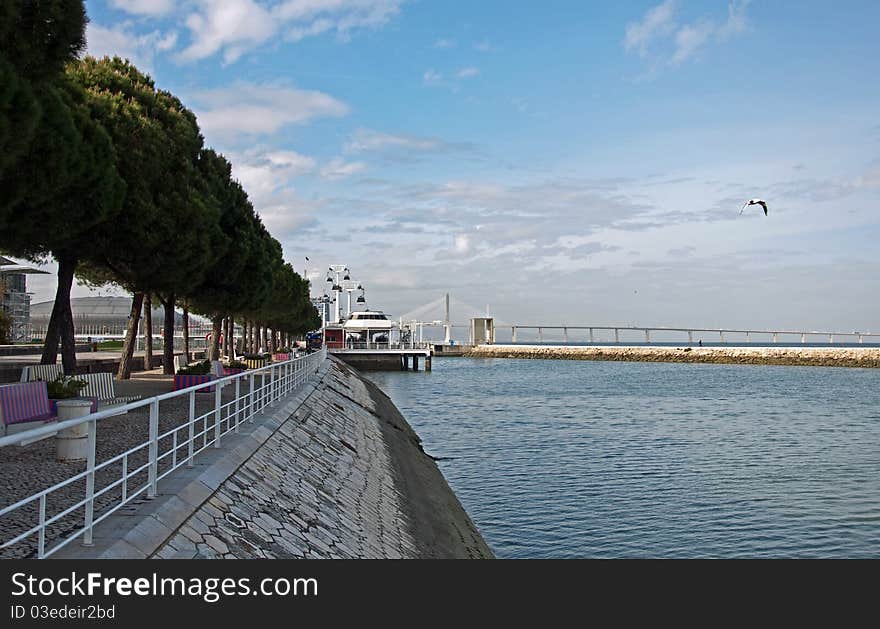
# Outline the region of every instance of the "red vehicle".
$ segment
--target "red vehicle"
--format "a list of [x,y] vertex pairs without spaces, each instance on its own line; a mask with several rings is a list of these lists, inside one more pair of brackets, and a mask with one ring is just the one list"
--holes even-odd
[[344,347],[344,330],[341,328],[324,328],[324,343],[328,349],[340,349]]

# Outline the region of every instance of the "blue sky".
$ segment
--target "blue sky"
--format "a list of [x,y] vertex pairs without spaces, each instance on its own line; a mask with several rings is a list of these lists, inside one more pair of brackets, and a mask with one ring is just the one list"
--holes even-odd
[[[332,0],[89,0],[88,53],[125,55],[196,111],[207,143],[225,153],[290,261],[301,271],[308,255],[317,291],[327,265],[346,262],[366,287],[369,304],[399,316],[449,290],[460,300],[485,307],[507,322],[880,329],[880,86],[878,75],[880,4],[871,1],[801,2],[668,0],[664,2]],[[752,207],[740,217],[740,204],[751,196],[768,199],[769,217]],[[36,280],[36,300],[52,298],[49,280]]]

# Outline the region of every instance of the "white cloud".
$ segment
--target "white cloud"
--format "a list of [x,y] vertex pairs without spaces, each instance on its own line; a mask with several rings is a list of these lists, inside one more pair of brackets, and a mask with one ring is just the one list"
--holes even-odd
[[294,186],[294,180],[299,177],[313,173],[317,167],[316,160],[291,150],[269,149],[258,147],[241,153],[229,155],[234,178],[239,181],[272,234],[277,238],[281,239],[292,233],[298,228],[313,221],[312,215],[316,207],[299,197]]
[[197,92],[193,96],[200,125],[206,132],[221,134],[226,136],[240,134],[271,134],[288,125],[303,124],[315,118],[340,117],[348,114],[350,108],[342,102],[323,92],[270,85],[241,84],[233,87]]
[[[725,42],[733,36],[744,32],[748,27],[746,12],[751,0],[732,0],[728,5],[727,19],[720,23],[714,20],[702,18],[698,21],[689,23],[677,23],[674,16],[676,7],[675,0],[666,0],[645,13],[641,21],[627,23],[623,44],[627,51],[636,49],[641,57],[652,57],[655,65],[659,62],[667,62],[671,65],[676,66],[694,57],[709,44]],[[665,55],[654,52],[658,48],[662,48],[670,46],[672,51]]]
[[188,61],[196,60],[211,56],[222,50],[224,61],[230,64],[245,52],[266,41],[277,33],[279,26],[267,9],[251,0],[197,0],[197,9],[186,18],[186,24],[191,36],[191,43],[181,54],[181,59]]
[[152,72],[154,60],[157,52],[167,51],[173,47],[177,40],[177,32],[171,32],[163,33],[157,30],[141,35],[136,35],[131,31],[129,23],[122,23],[109,28],[90,22],[87,26],[86,32],[87,46],[86,54],[96,57],[111,56],[117,56],[128,59],[140,69],[146,72]]
[[667,0],[649,10],[645,13],[641,21],[628,23],[626,27],[624,42],[624,46],[627,51],[636,48],[643,57],[647,52],[648,46],[656,39],[670,33],[674,27],[673,16],[675,5],[674,0]]
[[423,82],[427,85],[440,85],[443,81],[443,76],[439,73],[432,69],[426,70],[423,75]]
[[436,41],[433,48],[443,49],[447,49],[452,48],[456,46],[456,41],[452,39],[441,38]]
[[175,4],[174,0],[110,0],[109,4],[113,7],[131,14],[153,16],[159,16],[168,14],[175,8]]
[[347,40],[355,30],[379,28],[393,18],[399,11],[404,0],[288,0],[269,6],[250,0],[193,0],[193,9],[185,20],[191,36],[191,43],[182,53],[181,58],[189,61],[202,59],[221,52],[225,63],[233,63],[243,54],[269,41],[281,37],[292,42],[334,31],[341,40]]
[[334,158],[322,167],[320,173],[323,178],[333,180],[347,177],[362,171],[366,169],[366,164],[362,162],[347,162],[340,158]]
[[419,150],[431,150],[439,146],[439,141],[435,139],[404,135],[393,135],[359,127],[355,132],[353,136],[346,146],[346,152],[354,153],[400,147]]
[[675,33],[675,50],[671,59],[671,64],[679,64],[695,54],[698,50],[706,44],[715,30],[715,26],[709,22],[702,22],[697,24],[683,26]]
[[457,234],[454,239],[454,251],[459,254],[466,254],[470,252],[471,248],[471,240],[469,235],[465,234]]
[[456,75],[460,78],[472,78],[480,75],[480,71],[477,67],[473,67],[465,67],[460,70]]

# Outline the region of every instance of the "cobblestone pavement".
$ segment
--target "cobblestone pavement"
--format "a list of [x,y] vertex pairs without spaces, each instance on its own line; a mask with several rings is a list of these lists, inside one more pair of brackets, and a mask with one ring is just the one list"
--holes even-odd
[[334,361],[322,382],[307,401],[199,508],[153,556],[157,558],[408,558],[420,556],[404,509],[405,499],[396,487],[393,468],[371,397],[363,381]]
[[[8,446],[0,449],[0,506],[6,506],[76,475],[85,469],[85,462],[61,462],[56,459],[56,437],[51,437],[25,446]],[[101,463],[139,444],[145,443],[149,437],[149,408],[145,406],[122,415],[100,420],[97,432],[97,461]],[[0,518],[0,541],[5,541],[34,526],[38,521],[38,501]],[[163,434],[188,422],[188,397],[184,395],[162,401],[160,405],[159,433]],[[85,482],[82,478],[51,494],[47,502],[47,513],[52,516],[84,498]],[[83,522],[83,511],[81,507],[48,528],[47,543],[50,548],[56,539],[81,526]],[[35,534],[24,541],[0,552],[0,559],[27,557],[34,553],[37,541]],[[118,480],[121,474],[121,462],[100,470],[96,475],[96,491],[100,490]],[[162,392],[156,387],[172,388],[170,377],[166,377],[167,382],[160,382],[145,389],[137,387],[135,383],[121,383],[120,394],[141,393],[145,396]],[[214,408],[214,394],[196,393],[196,415],[201,416]],[[99,514],[103,508],[119,500],[121,489],[118,487],[105,493],[96,500],[96,510]],[[146,462],[147,451],[145,447],[131,456],[129,460],[130,470]],[[130,488],[146,484],[146,471],[130,479]],[[231,386],[222,391],[222,403],[227,403],[235,397]],[[160,448],[163,452],[171,447],[170,438],[160,440]],[[160,474],[170,463],[170,457],[160,462]]]

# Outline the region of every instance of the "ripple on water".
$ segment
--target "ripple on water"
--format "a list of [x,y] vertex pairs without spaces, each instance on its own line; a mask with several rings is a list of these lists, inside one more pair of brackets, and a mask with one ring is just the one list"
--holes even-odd
[[392,397],[434,456],[451,457],[438,465],[499,557],[878,557],[880,551],[880,370],[798,367],[517,360],[436,359],[433,373],[380,372],[368,374]]

